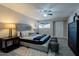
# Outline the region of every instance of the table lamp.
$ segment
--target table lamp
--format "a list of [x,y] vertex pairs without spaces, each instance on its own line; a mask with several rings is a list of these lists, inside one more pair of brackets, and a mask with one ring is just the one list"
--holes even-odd
[[6,25],[5,23],[5,28],[8,29],[9,29],[9,37],[12,37],[12,29],[16,29],[16,25],[13,23],[7,23]]

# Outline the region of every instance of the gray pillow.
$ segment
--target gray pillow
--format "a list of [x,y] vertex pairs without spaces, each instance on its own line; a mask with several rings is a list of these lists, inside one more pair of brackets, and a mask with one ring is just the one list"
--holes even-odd
[[51,41],[55,42],[59,42],[58,41],[56,37],[52,37],[51,40]]

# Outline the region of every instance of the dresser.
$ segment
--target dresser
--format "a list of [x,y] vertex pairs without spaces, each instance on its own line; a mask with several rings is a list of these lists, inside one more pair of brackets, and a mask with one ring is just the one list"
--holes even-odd
[[0,50],[2,47],[2,40],[0,38]]
[[68,44],[71,49],[74,53],[75,55],[79,56],[79,20],[77,20],[73,22],[68,24]]
[[7,53],[8,52],[9,52],[19,47],[20,45],[20,41],[19,37],[7,37],[3,38],[0,38],[0,50]]

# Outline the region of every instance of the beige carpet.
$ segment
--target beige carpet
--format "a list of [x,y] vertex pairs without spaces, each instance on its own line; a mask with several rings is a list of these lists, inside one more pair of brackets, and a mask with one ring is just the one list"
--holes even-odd
[[18,55],[25,56],[28,50],[29,49],[25,47],[21,47],[17,49],[12,52],[18,53],[16,54]]
[[37,50],[29,48],[23,47],[21,47],[13,51],[11,52],[13,52],[20,56],[47,56],[48,54],[44,52]]
[[37,50],[29,48],[24,47],[20,47],[8,53],[4,53],[0,51],[0,56],[56,56],[54,55],[59,56],[74,56],[74,55],[71,50],[68,46],[68,42],[67,44],[68,41],[65,39],[58,39],[59,45],[59,54],[57,54],[53,53],[55,52],[51,53],[50,50],[48,54],[44,52]]
[[27,56],[47,56],[48,54],[44,52],[32,49],[29,48],[28,51]]

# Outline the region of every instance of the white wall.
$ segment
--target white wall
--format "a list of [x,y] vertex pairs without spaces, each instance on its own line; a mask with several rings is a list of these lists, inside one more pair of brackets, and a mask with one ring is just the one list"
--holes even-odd
[[73,22],[73,18],[75,15],[76,12],[79,16],[79,7],[78,9],[74,11],[72,15],[68,18],[68,23],[69,23]]
[[54,22],[52,21],[50,21],[50,25],[51,29],[50,27],[50,33],[53,38],[54,34]]
[[68,38],[68,20],[67,20],[65,21],[64,22],[64,37]]
[[[1,5],[0,6],[0,23],[20,23],[27,24],[31,25],[34,29],[35,28],[35,24],[37,22],[33,19],[26,16],[22,14],[12,10],[8,8]],[[3,35],[4,33],[4,35],[8,35],[8,31],[4,29],[2,30],[1,28],[0,33],[1,34]],[[3,34],[2,33],[3,31]]]
[[[68,23],[66,18],[59,18],[61,19],[57,18],[56,17],[56,21],[55,18],[53,22],[53,19],[49,20],[50,26],[50,28],[48,29],[38,29],[39,33],[42,34],[46,34],[60,38],[68,38]],[[57,21],[57,19],[58,19],[58,20]],[[64,21],[64,19],[65,19],[65,20]]]
[[35,20],[31,18],[29,18],[29,17],[17,12],[10,9],[1,5],[0,6],[0,22],[5,23],[10,23],[8,22],[13,23],[21,23],[30,24],[33,28],[35,25]]

